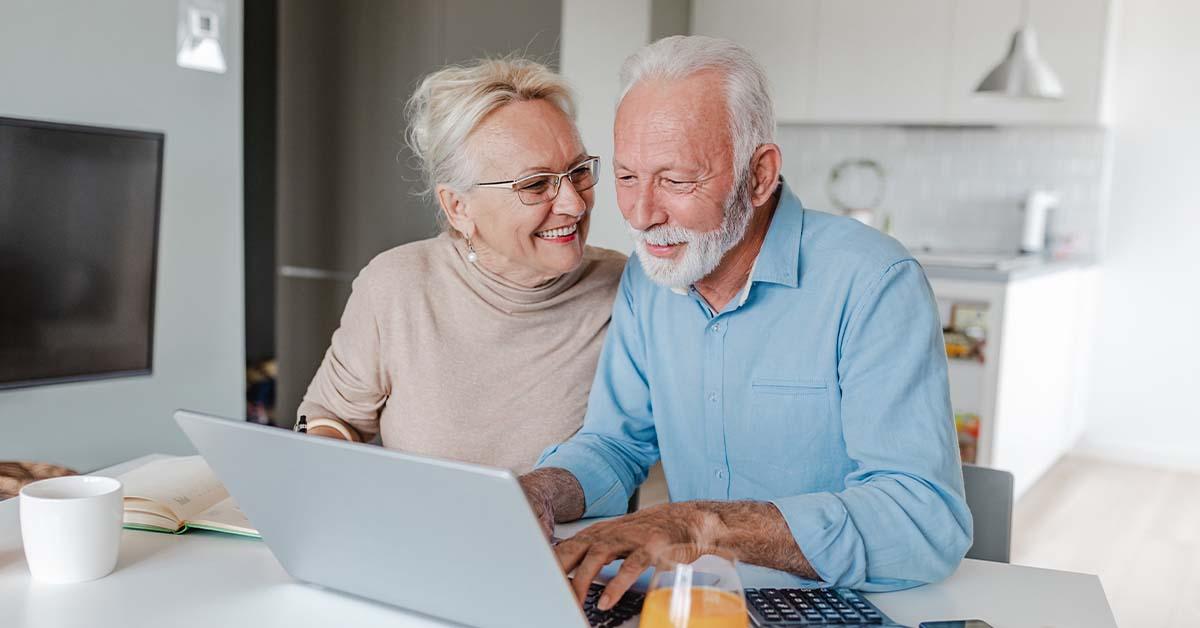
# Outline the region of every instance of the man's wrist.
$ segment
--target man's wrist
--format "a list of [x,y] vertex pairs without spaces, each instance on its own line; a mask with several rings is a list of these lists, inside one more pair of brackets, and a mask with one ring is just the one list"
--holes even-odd
[[529,501],[533,504],[549,514],[553,521],[553,506],[552,501],[547,494],[543,479],[544,475],[539,473],[540,470],[535,470],[519,477],[519,482]]
[[530,499],[537,500],[545,507],[555,522],[561,523],[575,520],[583,516],[586,504],[582,486],[572,473],[565,469],[554,467],[544,467],[535,470],[521,477],[521,484]]
[[685,524],[691,543],[702,549],[713,549],[721,547],[725,529],[722,518],[714,506],[715,502],[703,501],[693,501],[689,502],[680,502],[674,506],[686,510],[678,515]]
[[716,549],[732,553],[742,561],[790,572],[811,579],[820,579],[794,538],[782,512],[770,501],[707,501],[681,502],[679,506],[692,506],[686,514],[680,513],[679,519],[687,522],[692,531],[692,542],[702,548]]

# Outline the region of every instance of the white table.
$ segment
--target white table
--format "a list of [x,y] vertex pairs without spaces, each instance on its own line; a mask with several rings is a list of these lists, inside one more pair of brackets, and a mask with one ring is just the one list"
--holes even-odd
[[[445,627],[445,623],[388,606],[298,583],[290,578],[261,541],[222,534],[193,531],[180,536],[125,530],[117,570],[101,580],[71,585],[47,585],[31,580],[22,552],[16,499],[0,502],[0,626],[7,628],[135,627],[139,626],[212,628],[222,626],[251,626],[293,628],[301,626],[412,627]],[[914,626],[925,620],[980,618],[996,627],[1112,627],[1116,624],[1097,576],[970,560],[965,560],[953,576],[941,583],[901,592],[868,595],[869,599],[896,621]],[[117,475],[159,456],[148,456],[102,471],[103,475]],[[769,581],[745,582],[746,586],[771,586]],[[579,526],[565,526],[560,533],[569,534]]]

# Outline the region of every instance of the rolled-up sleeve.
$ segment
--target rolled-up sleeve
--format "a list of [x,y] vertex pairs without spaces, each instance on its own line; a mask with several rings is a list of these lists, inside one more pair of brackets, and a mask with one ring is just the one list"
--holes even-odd
[[865,293],[850,314],[841,340],[838,370],[844,438],[848,456],[856,463],[856,469],[845,478],[845,490],[833,493],[810,493],[771,500],[783,515],[801,550],[823,580],[832,585],[875,591],[893,590],[938,581],[953,573],[972,542],[972,518],[965,502],[961,468],[949,397],[943,338],[933,294],[919,265],[911,259],[891,264]]
[[624,514],[633,491],[644,481],[649,469],[660,457],[651,406],[649,384],[642,369],[644,345],[632,297],[632,260],[623,274],[591,391],[583,427],[570,440],[545,450],[535,467],[563,467],[575,476],[583,488],[587,505],[584,517],[608,516]]

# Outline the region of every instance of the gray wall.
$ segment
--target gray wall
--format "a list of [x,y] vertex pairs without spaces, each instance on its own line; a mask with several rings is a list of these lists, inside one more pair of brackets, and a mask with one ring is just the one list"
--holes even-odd
[[154,371],[151,376],[0,392],[0,458],[52,461],[86,471],[150,452],[186,453],[192,450],[170,417],[173,408],[190,407],[235,417],[243,414],[242,169],[241,1],[228,0],[223,40],[229,71],[223,75],[180,69],[174,64],[176,2],[165,0],[0,0],[0,115],[156,130],[166,133],[154,346]]
[[[556,66],[562,7],[559,0],[522,0],[498,3],[463,0],[349,0],[335,3],[318,0],[296,0],[279,3],[278,256],[280,265],[319,269],[352,276],[380,251],[437,233],[433,206],[413,193],[420,187],[403,142],[403,105],[422,76],[446,64],[517,51]],[[279,366],[276,423],[291,425],[295,410],[325,351],[349,293],[349,281],[279,277],[277,284],[276,344]]]

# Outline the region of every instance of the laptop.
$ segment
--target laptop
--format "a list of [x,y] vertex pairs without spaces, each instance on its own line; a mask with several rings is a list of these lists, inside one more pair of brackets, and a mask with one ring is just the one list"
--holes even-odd
[[[550,628],[635,626],[640,594],[630,593],[618,603],[619,614],[581,609],[513,473],[504,470],[401,453],[378,447],[318,437],[179,409],[174,418],[229,491],[288,574],[298,580],[469,626]],[[600,585],[593,585],[592,601]]]

